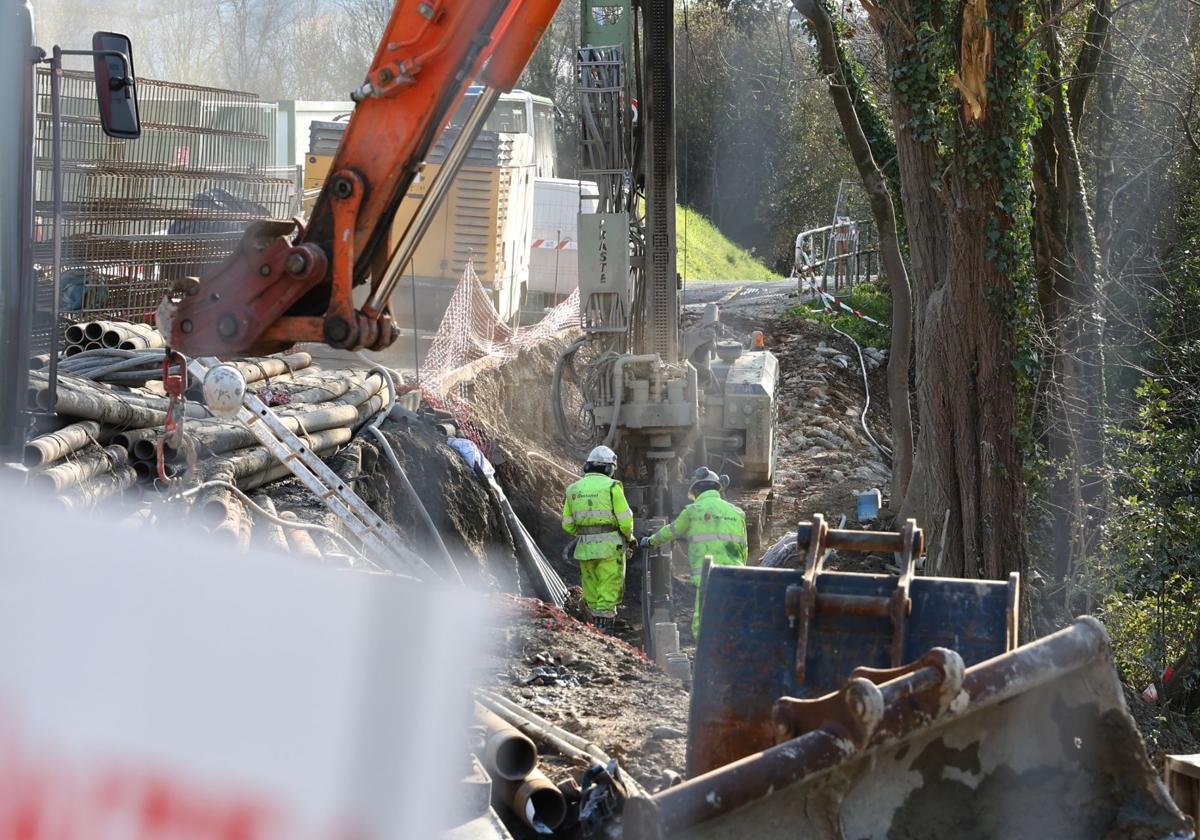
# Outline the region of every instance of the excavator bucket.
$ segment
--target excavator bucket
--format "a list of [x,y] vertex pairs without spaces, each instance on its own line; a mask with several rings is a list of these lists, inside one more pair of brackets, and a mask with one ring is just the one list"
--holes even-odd
[[1125,703],[1102,625],[1086,616],[1067,629],[964,670],[956,653],[939,648],[877,685],[878,674],[856,672],[841,690],[818,699],[779,698],[772,715],[778,744],[649,797],[630,800],[625,808],[625,836],[637,840],[685,837],[689,840],[802,837],[808,840],[1017,840],[1024,837],[1063,840],[1178,840],[1195,837],[1192,822],[1180,814],[1155,773]]
[[[801,523],[798,544],[806,553],[804,568],[795,570],[723,566],[709,569],[703,586],[702,627],[696,657],[696,680],[691,699],[687,774],[693,777],[773,745],[772,708],[779,697],[816,698],[841,687],[855,668],[891,669],[914,660],[938,645],[955,651],[969,666],[1016,648],[1018,576],[1003,582],[915,577],[915,562],[922,549],[922,533],[910,519],[901,532],[872,532],[829,529],[819,514],[809,523]],[[899,576],[823,572],[822,561],[831,550],[897,552],[902,572]]]

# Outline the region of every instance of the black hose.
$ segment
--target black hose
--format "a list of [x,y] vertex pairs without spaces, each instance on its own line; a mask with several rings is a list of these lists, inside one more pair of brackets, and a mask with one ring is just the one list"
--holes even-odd
[[583,338],[576,341],[566,347],[558,357],[552,377],[552,408],[557,429],[560,437],[565,445],[577,454],[583,455],[592,442],[581,438],[571,430],[563,403],[563,392],[562,385],[565,377],[567,364],[570,360],[573,372],[573,358],[576,352],[587,344],[587,339]]

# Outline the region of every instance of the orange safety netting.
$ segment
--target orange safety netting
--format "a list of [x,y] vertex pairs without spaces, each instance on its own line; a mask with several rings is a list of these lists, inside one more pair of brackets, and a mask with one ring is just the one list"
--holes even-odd
[[490,457],[492,447],[477,423],[473,422],[466,389],[466,381],[445,388],[446,381],[453,373],[489,356],[497,367],[515,358],[522,352],[538,345],[565,329],[579,324],[580,318],[578,289],[535,324],[524,327],[513,327],[502,319],[469,261],[453,294],[430,347],[419,369],[419,383],[424,401],[430,406],[450,413],[462,435],[471,439]]

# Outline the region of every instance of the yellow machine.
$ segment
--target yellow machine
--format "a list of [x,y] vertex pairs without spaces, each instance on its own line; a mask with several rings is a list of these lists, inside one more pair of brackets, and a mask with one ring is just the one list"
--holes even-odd
[[[392,296],[392,311],[398,327],[424,333],[433,332],[440,323],[452,293],[470,260],[481,283],[492,292],[492,302],[503,319],[515,321],[528,294],[535,178],[553,176],[556,161],[553,104],[548,99],[517,90],[502,96],[474,143],[447,196],[417,248],[406,276]],[[411,220],[455,137],[477,91],[471,88],[399,207],[392,225],[393,240],[397,239]],[[309,154],[305,157],[304,185],[308,212],[329,173],[344,124],[323,122],[311,126]]]

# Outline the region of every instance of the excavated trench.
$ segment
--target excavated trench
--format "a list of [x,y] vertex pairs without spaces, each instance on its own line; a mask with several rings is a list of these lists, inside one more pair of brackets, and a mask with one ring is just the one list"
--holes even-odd
[[[535,591],[517,561],[512,537],[497,502],[432,422],[386,422],[382,429],[468,587],[490,593],[499,608],[477,676],[478,685],[534,711],[552,723],[599,746],[641,785],[652,792],[677,784],[684,775],[689,692],[639,652],[641,568],[631,563],[616,638],[601,634],[587,624],[532,597]],[[816,511],[835,521],[841,513],[853,513],[856,492],[888,484],[887,466],[862,431],[863,382],[852,347],[825,327],[803,319],[777,317],[766,323],[767,343],[781,360],[779,446],[774,514],[765,524],[762,549]],[[481,431],[500,482],[520,520],[569,587],[578,584],[578,567],[564,552],[570,542],[559,523],[564,488],[578,476],[578,458],[558,442],[548,400],[555,357],[567,339],[551,342],[473,380],[460,396],[471,409],[461,428]],[[436,555],[421,518],[374,441],[359,439],[332,461],[333,468],[377,511],[389,519],[424,557]],[[304,518],[335,524],[306,491],[289,480],[266,488],[280,510],[305,510]],[[693,590],[686,577],[686,563],[678,557],[674,592],[681,642],[689,646]],[[887,444],[886,396],[882,364],[869,370],[874,410],[868,417],[873,433]],[[555,783],[582,776],[584,764],[546,749],[538,767]],[[955,836],[956,821],[992,816],[971,805],[945,810],[945,836]],[[884,571],[877,563],[835,557],[832,566],[855,571]],[[1152,749],[1173,741],[1138,717]],[[516,838],[538,837],[501,808],[501,814]],[[1013,788],[1036,796],[1037,785]],[[1130,696],[1135,717],[1144,704]]]
[[[639,640],[641,571],[636,561],[630,565],[616,638],[605,636],[567,614],[533,599],[534,589],[516,561],[512,537],[496,501],[433,423],[388,421],[382,428],[468,586],[494,594],[503,619],[492,631],[478,683],[535,711],[550,721],[597,744],[652,792],[675,783],[683,776],[689,696],[686,685],[668,677],[634,647]],[[876,486],[886,479],[866,441],[855,431],[862,402],[861,375],[824,348],[841,348],[832,332],[808,321],[763,319],[771,347],[782,357],[780,457],[775,518],[764,535],[763,548],[802,516],[818,510],[834,518],[851,504],[854,490]],[[502,486],[519,518],[568,586],[578,584],[578,567],[564,552],[570,541],[559,525],[564,488],[579,475],[579,458],[559,443],[550,403],[550,383],[557,354],[573,336],[563,336],[529,352],[502,367],[479,374],[458,395],[470,413],[459,413],[461,431],[481,432]],[[424,557],[434,556],[421,520],[374,441],[359,441],[334,464],[376,510],[388,517]],[[686,561],[679,556],[673,593],[682,642],[688,646],[694,590],[687,578]],[[549,751],[540,766],[555,782],[584,768]],[[306,505],[314,518],[324,515],[287,481],[272,488],[272,495],[293,494],[277,504],[292,509]],[[825,438],[812,430],[829,429]]]

